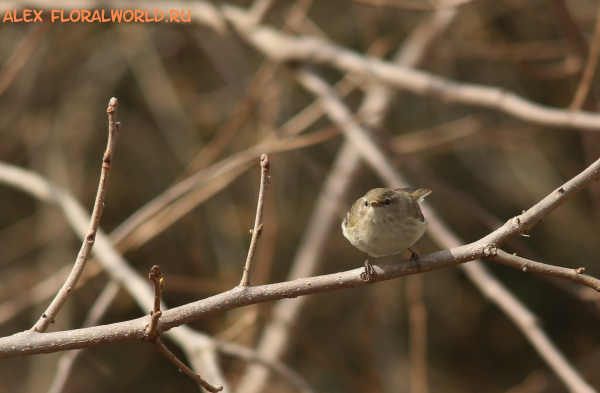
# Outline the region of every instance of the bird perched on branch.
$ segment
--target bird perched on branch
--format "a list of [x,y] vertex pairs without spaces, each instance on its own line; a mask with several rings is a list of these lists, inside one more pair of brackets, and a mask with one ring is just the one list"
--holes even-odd
[[[377,257],[397,254],[407,249],[412,252],[412,259],[417,262],[418,255],[410,249],[424,234],[428,226],[428,222],[423,215],[419,203],[433,191],[426,189],[413,189],[409,188],[397,189],[377,188],[370,191],[355,202],[342,223],[343,234],[352,244],[360,250],[367,253],[369,257]],[[365,280],[370,281],[375,272],[368,258],[365,262],[365,272],[360,276]]]

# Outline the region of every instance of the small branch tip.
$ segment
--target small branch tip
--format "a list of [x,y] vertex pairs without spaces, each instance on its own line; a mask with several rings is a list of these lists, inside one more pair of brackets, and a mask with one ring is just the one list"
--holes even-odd
[[261,166],[264,173],[268,173],[270,169],[270,165],[269,158],[266,154],[262,154],[261,159]]

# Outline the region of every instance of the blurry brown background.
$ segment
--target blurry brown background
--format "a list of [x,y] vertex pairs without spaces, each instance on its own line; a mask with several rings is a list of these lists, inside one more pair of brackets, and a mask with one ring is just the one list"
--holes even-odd
[[[52,23],[47,27],[30,23],[0,24],[0,63],[5,65],[23,42],[32,47],[31,55],[20,52],[25,62],[0,96],[0,160],[31,169],[72,192],[89,210],[93,204],[106,138],[106,104],[112,95],[119,99],[118,119],[122,124],[101,225],[109,233],[138,209],[180,179],[200,151],[204,158],[194,171],[269,139],[283,136],[280,127],[315,99],[296,82],[288,64],[273,64],[265,72],[264,57],[232,31],[224,35],[195,23]],[[373,131],[381,138],[405,136],[387,152],[411,183],[435,191],[428,199],[463,240],[471,242],[490,232],[480,215],[451,199],[469,197],[502,223],[529,207],[599,158],[600,138],[597,132],[537,126],[494,111],[398,92],[381,128]],[[419,68],[460,81],[505,88],[544,106],[568,108],[581,77],[595,30],[597,2],[589,0],[555,1],[480,0],[461,5],[456,18],[427,51]],[[320,392],[410,392],[409,329],[405,278],[370,286],[312,296],[292,335],[291,351],[284,360]],[[427,313],[428,377],[430,392],[562,392],[567,391],[507,317],[485,299],[460,270],[453,268],[422,275]],[[239,283],[254,220],[259,181],[258,154],[246,172],[153,238],[125,253],[127,260],[144,277],[152,265],[159,264],[167,282],[164,299],[172,308],[229,289]],[[260,241],[253,284],[284,281],[324,181],[343,139],[339,135],[313,146],[270,155],[272,183],[267,195],[264,232]],[[47,206],[14,189],[0,185],[0,307],[73,262],[80,245],[57,207]],[[549,335],[589,382],[600,389],[600,313],[598,296],[568,282],[558,282],[486,262],[496,275],[537,315]],[[195,383],[146,342],[89,349],[78,358],[64,392],[170,392],[197,391]],[[359,4],[343,0],[314,0],[302,34],[320,35],[363,54],[375,44],[378,55],[390,59],[406,37],[432,11]],[[589,275],[600,277],[600,188],[597,183],[566,203],[514,246],[526,247],[535,260],[572,268],[585,266]],[[0,392],[44,392],[52,380],[60,354],[1,360]],[[82,282],[50,330],[77,329],[109,278],[92,261]],[[253,347],[269,315],[269,303],[257,310],[240,309],[191,324],[195,328],[215,336],[251,315],[257,315],[234,340]],[[360,267],[366,258],[335,230],[331,233],[320,273],[328,273]],[[38,295],[0,318],[1,337],[30,328],[51,299]],[[101,323],[110,323],[139,317],[144,314],[125,291],[120,292]],[[383,182],[365,166],[339,209],[339,221],[355,199]],[[280,29],[294,2],[280,0],[268,10],[263,22]],[[224,356],[221,363],[229,384],[235,385],[244,371],[245,362]],[[594,78],[584,110],[597,112],[600,78]],[[344,74],[331,67],[317,66],[313,69],[334,85]],[[267,392],[295,391],[277,377],[271,377]],[[232,137],[219,149],[209,143],[228,126]],[[416,246],[422,255],[439,249],[426,235]],[[347,96],[346,103],[356,110],[364,94],[359,87]],[[331,125],[325,116],[303,132],[315,132]],[[246,9],[251,2],[236,3]]]

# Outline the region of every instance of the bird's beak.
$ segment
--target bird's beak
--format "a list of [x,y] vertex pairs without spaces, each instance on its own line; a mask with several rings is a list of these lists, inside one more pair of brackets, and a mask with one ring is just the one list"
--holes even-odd
[[371,201],[370,204],[372,207],[378,207],[379,205],[380,204],[376,201]]

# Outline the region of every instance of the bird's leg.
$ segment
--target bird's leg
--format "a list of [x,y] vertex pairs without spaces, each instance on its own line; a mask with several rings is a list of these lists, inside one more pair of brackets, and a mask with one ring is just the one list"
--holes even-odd
[[418,261],[419,257],[418,254],[409,248],[408,249],[411,253],[411,260],[415,262],[417,265],[417,270],[420,275],[421,273],[420,266],[419,259]]
[[360,276],[362,280],[367,281],[371,281],[373,276],[375,275],[375,271],[372,265],[370,263],[368,258],[365,262],[365,270]]

